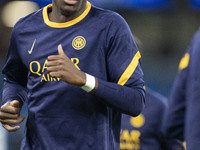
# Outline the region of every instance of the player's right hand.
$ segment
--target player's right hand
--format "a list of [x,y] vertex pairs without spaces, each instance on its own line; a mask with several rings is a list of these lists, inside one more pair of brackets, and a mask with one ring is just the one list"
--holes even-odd
[[24,116],[19,118],[21,109],[19,106],[19,101],[15,100],[13,100],[13,101],[5,103],[0,109],[0,121],[2,124],[2,125],[6,130],[11,131],[17,131],[20,127],[21,126],[17,125],[24,121],[25,117]]

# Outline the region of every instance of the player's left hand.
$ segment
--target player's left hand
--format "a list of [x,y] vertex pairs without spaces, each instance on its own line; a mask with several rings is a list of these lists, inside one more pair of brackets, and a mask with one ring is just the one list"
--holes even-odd
[[47,69],[48,73],[49,72],[51,77],[57,77],[70,84],[81,86],[85,84],[86,80],[86,76],[85,73],[77,69],[73,63],[67,56],[64,52],[62,47],[60,44],[58,47],[58,55],[52,55],[48,57],[48,62],[46,63]]

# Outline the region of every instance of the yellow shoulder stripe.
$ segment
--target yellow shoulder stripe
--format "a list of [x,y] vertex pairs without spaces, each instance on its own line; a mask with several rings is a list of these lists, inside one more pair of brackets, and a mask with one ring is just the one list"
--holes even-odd
[[141,57],[139,50],[133,58],[131,62],[124,72],[123,73],[120,78],[118,82],[118,84],[122,85],[123,86],[128,80],[134,72],[137,66],[138,66],[139,60]]
[[187,66],[188,68],[190,56],[189,53],[186,53],[182,59],[181,60],[179,64],[179,70],[182,70],[186,68]]
[[49,7],[50,9],[52,6],[52,4],[50,4],[43,8],[43,18],[45,23],[49,26],[55,28],[63,28],[71,26],[79,22],[86,17],[89,12],[91,8],[91,5],[88,1],[87,3],[87,7],[85,11],[78,17],[70,21],[62,23],[51,22],[49,19],[47,11]]

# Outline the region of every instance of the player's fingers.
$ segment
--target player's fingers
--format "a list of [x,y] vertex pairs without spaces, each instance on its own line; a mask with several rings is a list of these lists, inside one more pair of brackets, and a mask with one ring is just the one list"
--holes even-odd
[[19,116],[19,114],[13,114],[2,112],[0,110],[0,119],[17,119]]
[[66,61],[67,61],[71,60],[69,58],[65,53],[63,49],[61,44],[59,44],[58,47],[58,54],[63,57]]
[[10,125],[6,124],[2,124],[3,127],[7,130],[11,132],[16,131],[20,128],[20,126],[16,126],[12,127]]
[[61,44],[59,44],[58,47],[58,54],[61,55],[62,55],[66,56],[64,52]]
[[50,72],[50,76],[53,77],[55,77],[62,78],[62,74],[59,72]]
[[21,108],[10,106],[12,105],[8,106],[9,105],[1,107],[0,111],[5,113],[18,114],[20,113],[21,109]]
[[19,108],[19,101],[15,100],[14,99],[11,103],[10,101],[11,106],[18,108]]
[[60,60],[69,61],[70,59],[66,56],[68,55],[50,55],[50,57],[49,55],[47,59],[49,63],[49,61],[56,61]]
[[46,63],[46,67],[57,66],[59,66],[61,63],[61,61],[57,60],[52,60],[54,61],[49,61]]
[[52,67],[47,67],[47,71],[50,72],[56,72],[60,70],[59,68],[61,67],[57,66],[50,66]]
[[18,119],[7,119],[3,120],[5,119],[0,119],[0,121],[2,124],[15,125],[19,124],[24,121],[25,117],[24,116]]
[[58,60],[63,58],[63,56],[57,55],[52,55],[48,56],[48,61],[53,61]]

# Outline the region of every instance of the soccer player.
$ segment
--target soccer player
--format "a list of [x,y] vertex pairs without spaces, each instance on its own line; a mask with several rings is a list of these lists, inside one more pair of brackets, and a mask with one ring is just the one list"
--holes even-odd
[[3,70],[4,79],[3,98],[3,102],[0,111],[0,121],[5,129],[9,131],[17,131],[20,127],[18,124],[24,120],[24,117],[19,117],[21,108],[24,102],[27,101],[28,109],[28,116],[21,148],[27,150],[31,149],[42,150],[58,149],[59,150],[115,150],[119,149],[121,113],[125,113],[134,116],[139,115],[144,107],[144,88],[143,73],[140,64],[140,60],[141,56],[135,43],[130,30],[127,24],[123,18],[115,12],[109,11],[94,7],[86,0],[53,0],[53,3],[37,11],[18,21],[12,32],[6,63]]
[[125,114],[122,115],[122,126],[120,142],[120,149],[123,150],[164,150],[165,148],[165,139],[163,129],[163,124],[164,124],[167,111],[168,107],[168,101],[165,97],[154,91],[149,88],[146,88],[146,100],[145,107],[143,111],[139,116],[135,117],[130,116]]
[[181,148],[182,144],[184,141],[185,140],[184,135],[185,114],[186,108],[186,95],[187,87],[188,81],[187,83],[188,74],[188,70],[190,55],[190,47],[189,47],[183,58],[181,60],[179,64],[179,70],[176,77],[174,81],[169,100],[169,108],[165,125],[166,135],[166,142],[167,142],[166,146],[167,146],[169,150],[173,150],[177,148],[183,149],[185,149],[183,147]]
[[188,48],[187,52],[181,61],[179,67],[179,72],[175,80],[171,96],[171,101],[169,107],[169,113],[167,119],[166,125],[166,129],[167,137],[169,142],[168,145],[171,149],[174,142],[181,142],[186,141],[187,150],[195,150],[199,149],[200,145],[199,141],[200,139],[200,135],[199,126],[200,122],[198,118],[200,114],[199,107],[200,103],[199,102],[199,78],[200,80],[199,73],[199,58],[200,54],[199,50],[200,46],[200,28],[194,36],[192,42]]

